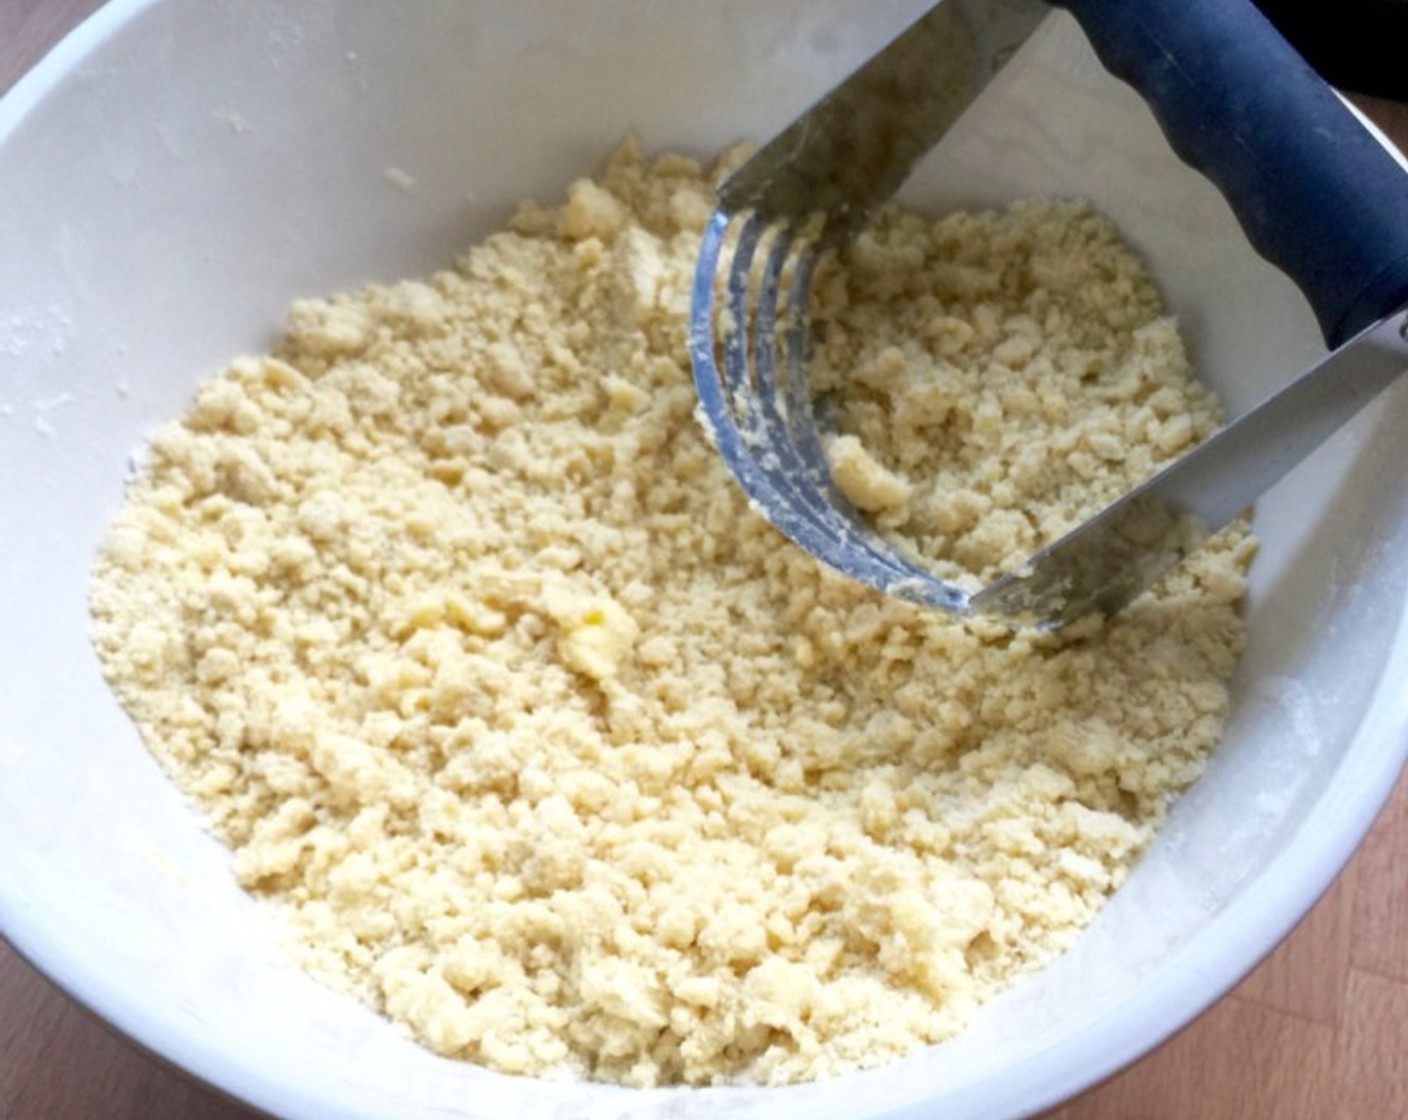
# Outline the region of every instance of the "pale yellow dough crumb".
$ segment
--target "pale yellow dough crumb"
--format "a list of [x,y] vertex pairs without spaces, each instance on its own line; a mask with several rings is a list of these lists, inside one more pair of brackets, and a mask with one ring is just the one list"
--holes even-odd
[[879,463],[855,435],[829,435],[824,442],[824,449],[833,477],[845,496],[857,509],[871,513],[905,509],[913,488],[908,481]]
[[[687,300],[711,180],[686,158],[644,161],[628,143],[597,182],[576,184],[561,210],[524,206],[512,225],[438,276],[295,305],[276,355],[240,361],[201,388],[187,417],[162,428],[114,526],[93,585],[96,643],[111,681],[156,754],[231,846],[240,882],[283,912],[309,970],[376,1006],[435,1050],[515,1073],[567,1072],[629,1084],[791,1082],[883,1062],[960,1031],[982,1001],[1066,948],[1121,881],[1221,733],[1242,632],[1236,611],[1252,546],[1241,528],[1223,535],[1117,619],[1052,637],[957,621],[880,596],[826,572],[752,512],[696,424],[686,345]],[[853,497],[924,550],[979,573],[1022,554],[1207,430],[1214,418],[1141,269],[1098,218],[1064,204],[929,223],[892,211],[822,286],[818,384],[836,396]]]

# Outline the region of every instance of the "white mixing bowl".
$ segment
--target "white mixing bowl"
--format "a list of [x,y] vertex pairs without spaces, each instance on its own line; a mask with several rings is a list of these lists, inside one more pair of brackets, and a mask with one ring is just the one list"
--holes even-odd
[[[107,692],[88,642],[85,589],[94,549],[119,502],[130,455],[158,420],[180,413],[197,379],[270,342],[291,299],[443,267],[525,196],[552,198],[633,129],[647,145],[708,154],[741,137],[765,138],[918,12],[925,0],[406,0],[116,0],[49,57],[0,106],[0,912],[0,931],[37,966],[118,1028],[188,1071],[277,1116],[292,1118],[806,1118],[921,1117],[999,1120],[1032,1114],[1111,1073],[1182,1026],[1248,971],[1312,905],[1368,829],[1408,752],[1408,388],[1400,384],[1263,501],[1249,614],[1251,638],[1226,742],[1122,891],[1069,956],[986,1007],[968,1034],[879,1071],[796,1088],[639,1091],[509,1078],[423,1052],[362,1007],[326,991],[282,960],[259,910],[232,882],[226,854],[162,775]],[[926,208],[1051,193],[1086,195],[1115,217],[1151,262],[1206,374],[1237,411],[1322,353],[1309,309],[1285,279],[1253,255],[1214,189],[1172,158],[1138,97],[1102,74],[1066,17],[1055,16],[907,192]]]

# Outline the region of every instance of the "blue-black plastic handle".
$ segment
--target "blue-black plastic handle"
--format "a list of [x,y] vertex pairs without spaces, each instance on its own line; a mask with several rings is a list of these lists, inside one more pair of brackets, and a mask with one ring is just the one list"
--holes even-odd
[[1055,0],[1075,16],[1106,68],[1141,92],[1178,155],[1207,176],[1227,198],[1254,248],[1296,282],[1312,306],[1331,349],[1408,303],[1408,174],[1248,0]]

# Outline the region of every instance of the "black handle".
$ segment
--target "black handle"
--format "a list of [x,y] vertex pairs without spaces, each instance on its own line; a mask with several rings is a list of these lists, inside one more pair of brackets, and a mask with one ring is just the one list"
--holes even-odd
[[1174,151],[1209,177],[1227,198],[1254,248],[1291,277],[1311,303],[1331,349],[1408,302],[1408,174],[1361,124],[1332,91],[1248,0],[1058,0],[1079,22],[1106,68],[1138,90],[1152,109]]

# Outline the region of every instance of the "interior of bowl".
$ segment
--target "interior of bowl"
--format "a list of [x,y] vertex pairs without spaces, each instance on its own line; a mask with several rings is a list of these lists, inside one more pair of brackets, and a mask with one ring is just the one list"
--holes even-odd
[[[1070,955],[986,1007],[969,1033],[884,1070],[799,1088],[636,1091],[514,1079],[431,1056],[361,1007],[320,987],[286,962],[262,913],[232,882],[225,852],[155,766],[107,691],[88,641],[86,586],[94,551],[119,502],[132,455],[156,422],[180,413],[198,379],[271,342],[291,299],[442,268],[524,197],[553,198],[633,130],[647,147],[707,155],[740,138],[765,139],[926,6],[921,0],[856,5],[839,0],[496,0],[422,0],[395,8],[340,0],[134,0],[109,6],[12,94],[0,114],[0,478],[0,851],[0,927],[25,955],[121,1029],[194,1073],[281,1117],[776,1117],[940,1116],[992,1120],[1026,1115],[1104,1076],[1184,1023],[1253,965],[1310,906],[1369,826],[1408,749],[1408,631],[1408,497],[1403,490],[1408,396],[1399,385],[1260,503],[1250,639],[1227,741],[1126,886]],[[929,210],[1040,195],[1086,196],[1112,215],[1150,262],[1206,376],[1238,412],[1324,352],[1308,307],[1287,280],[1253,254],[1217,192],[1171,155],[1139,97],[1101,72],[1072,23],[1056,15],[906,188],[909,200]]]

